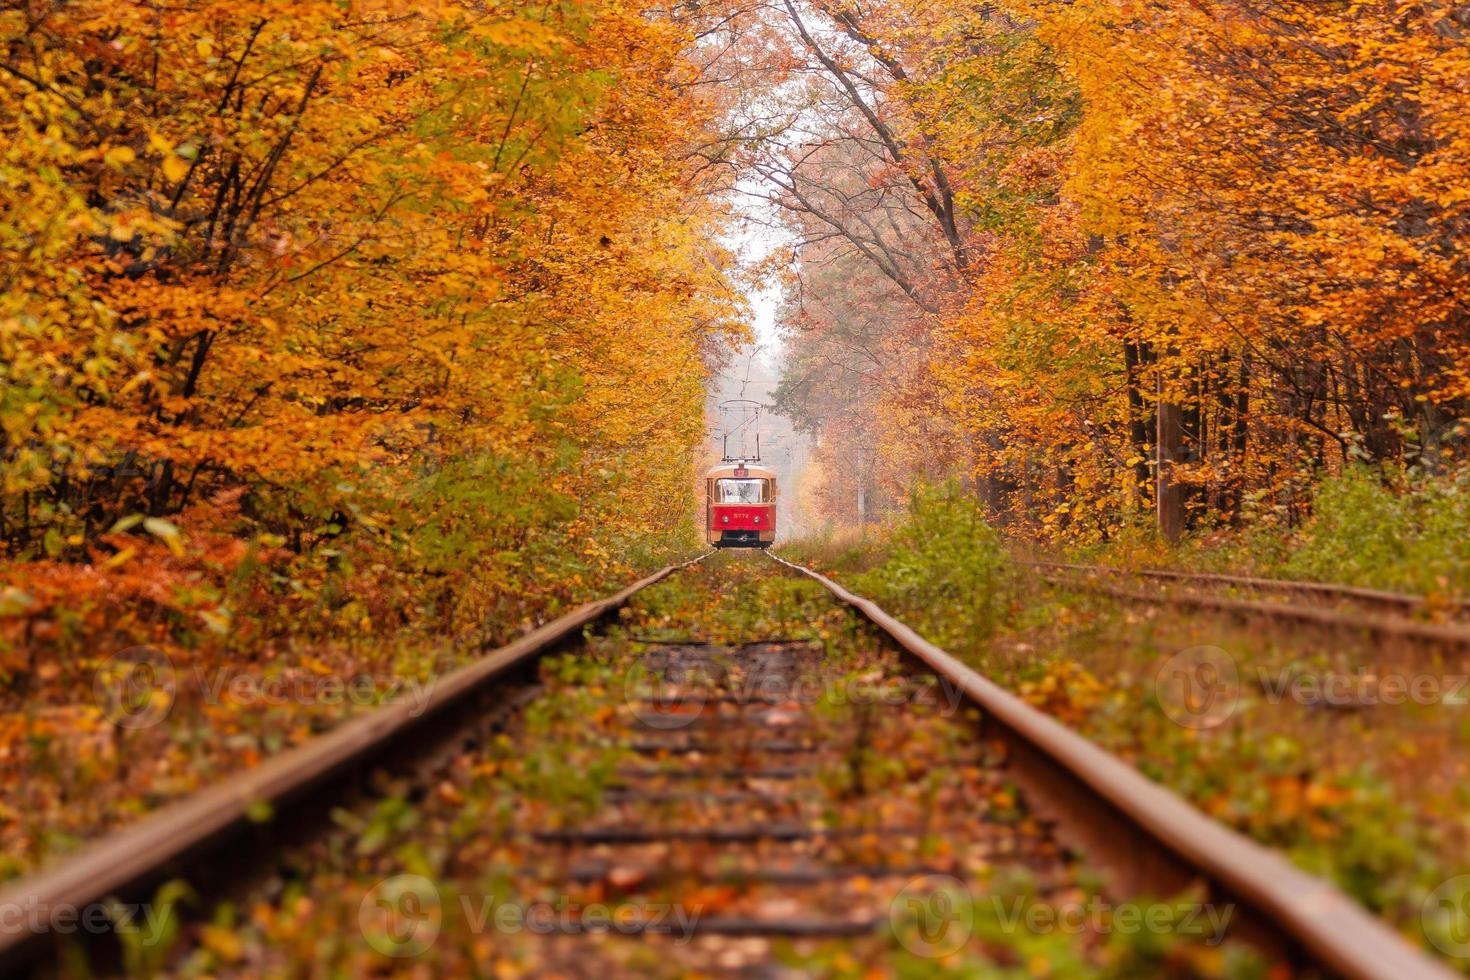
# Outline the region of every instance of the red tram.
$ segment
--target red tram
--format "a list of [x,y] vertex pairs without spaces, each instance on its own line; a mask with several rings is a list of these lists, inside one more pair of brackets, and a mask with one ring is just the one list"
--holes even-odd
[[776,514],[776,480],[774,471],[743,461],[728,461],[710,469],[706,475],[707,505],[706,510],[708,542],[715,547],[768,547],[774,542]]

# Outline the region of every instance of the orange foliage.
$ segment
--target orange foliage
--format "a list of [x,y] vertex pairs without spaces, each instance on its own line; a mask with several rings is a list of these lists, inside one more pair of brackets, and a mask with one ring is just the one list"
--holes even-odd
[[[170,725],[203,741],[169,741],[167,728],[115,731],[91,695],[91,677],[111,653],[149,643],[185,668],[420,677],[529,625],[665,551],[690,548],[692,447],[700,441],[705,354],[740,328],[715,174],[688,163],[719,109],[698,89],[689,28],[618,0],[558,4],[283,0],[142,5],[115,0],[45,1],[0,8],[0,376],[0,675],[4,708],[0,766],[35,776],[25,808],[47,817],[67,794],[96,793],[97,809],[74,814],[77,830],[119,819],[117,794],[172,793],[206,769],[245,763],[310,731],[305,718],[269,723],[197,701],[199,689],[185,685]],[[120,756],[84,763],[86,738],[69,739],[57,712],[159,764],[130,787],[113,786]],[[6,851],[24,864],[55,846],[10,812],[0,823]],[[20,738],[45,723],[53,744]]]
[[[1186,522],[1194,526],[1304,513],[1315,477],[1353,460],[1440,466],[1461,457],[1470,431],[1470,45],[1470,16],[1458,3],[1090,0],[959,5],[886,0],[860,9],[818,2],[799,52],[816,63],[822,45],[841,54],[821,64],[844,111],[807,143],[886,144],[889,168],[910,182],[906,213],[936,217],[891,243],[880,226],[901,188],[895,179],[885,210],[830,215],[826,237],[844,236],[849,249],[932,256],[925,274],[905,265],[901,285],[918,298],[902,314],[925,338],[906,345],[923,367],[893,358],[873,424],[895,485],[934,468],[936,457],[970,477],[999,514],[1057,535],[1094,540],[1145,514],[1162,470]],[[820,244],[802,250],[803,307],[831,300],[817,273],[825,259]],[[952,192],[954,221],[930,204]],[[843,88],[843,73],[873,85]]]

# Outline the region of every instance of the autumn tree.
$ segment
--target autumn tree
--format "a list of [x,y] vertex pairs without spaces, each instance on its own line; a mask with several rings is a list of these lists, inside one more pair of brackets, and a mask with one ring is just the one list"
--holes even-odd
[[0,13],[0,126],[4,126],[4,299],[0,301],[3,449],[0,535],[10,556],[123,567],[153,541],[178,551],[212,533],[281,547],[321,573],[350,574],[350,557],[400,570],[405,603],[474,621],[487,611],[469,580],[502,597],[534,540],[574,542],[587,561],[611,561],[614,538],[678,526],[693,510],[684,476],[701,433],[702,355],[714,338],[738,332],[739,300],[726,279],[720,173],[700,170],[695,154],[718,107],[700,88],[690,28],[621,3],[494,6],[459,3],[198,2],[167,8],[94,0],[82,3],[6,3]]
[[[798,144],[821,157],[830,141],[848,141],[870,153],[871,168],[850,159],[847,178],[872,188],[855,195],[830,168],[814,167],[828,195],[809,194],[797,223],[823,221],[896,284],[924,282],[931,291],[905,290],[919,309],[893,332],[920,332],[926,365],[889,385],[874,415],[896,474],[921,425],[946,431],[949,465],[971,476],[998,514],[1069,535],[1097,537],[1151,513],[1170,537],[1187,528],[1275,513],[1290,521],[1304,513],[1315,477],[1351,461],[1442,466],[1460,451],[1466,433],[1465,176],[1465,8],[1459,4],[1214,2],[1153,4],[1114,0],[935,6],[892,0],[878,4],[785,6],[790,53],[803,77],[823,77],[820,121]],[[925,221],[938,251],[874,249],[885,210],[896,202]],[[776,194],[793,198],[793,173],[759,161]]]

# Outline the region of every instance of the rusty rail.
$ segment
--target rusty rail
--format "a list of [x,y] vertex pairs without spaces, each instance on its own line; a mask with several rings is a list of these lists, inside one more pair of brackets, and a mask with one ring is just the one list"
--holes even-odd
[[[1283,594],[1303,594],[1370,605],[1389,607],[1411,613],[1431,608],[1430,600],[1422,595],[1334,583],[1261,577],[1209,572],[1196,572],[1168,569],[1128,569],[1110,566],[1036,560],[1013,560],[1013,564],[1028,567],[1100,575],[1141,578],[1232,587],[1259,592]],[[1445,611],[1462,615],[1470,612],[1470,603],[1455,601],[1445,605]]]
[[1355,980],[1445,980],[1458,974],[1408,943],[1402,936],[1332,885],[1302,871],[1272,851],[1214,821],[1170,791],[963,664],[865,598],[856,595],[818,573],[772,555],[772,559],[816,581],[946,681],[956,685],[981,711],[987,729],[1006,743],[1015,776],[1033,810],[1044,812],[1110,874],[1111,886],[1127,894],[1173,895],[1203,882],[1212,899],[1235,902],[1244,918],[1231,932],[1278,955]]
[[[337,776],[371,766],[407,736],[440,721],[509,672],[526,665],[580,633],[582,629],[622,607],[633,595],[707,556],[663,568],[604,599],[589,602],[438,680],[427,702],[420,706],[403,703],[382,706],[270,759],[254,769],[231,776],[99,840],[53,866],[0,889],[0,908],[83,908],[120,895],[138,895],[183,860],[206,858],[256,825],[263,805],[276,821],[288,809]],[[27,916],[0,916],[0,975],[15,975],[39,955],[50,933],[34,929]]]
[[[1411,640],[1446,647],[1470,647],[1470,625],[1428,622],[1399,615],[1377,615],[1299,603],[1253,600],[1188,591],[1143,591],[1066,575],[1048,576],[1043,573],[1042,578],[1051,584],[1084,590],[1134,602],[1188,607],[1231,614],[1297,622],[1330,629],[1354,631],[1382,638]],[[1177,578],[1221,581],[1223,585],[1250,582],[1271,582],[1282,591],[1310,591],[1309,587],[1319,586],[1321,594],[1342,597],[1352,594],[1371,596],[1382,601],[1417,600],[1423,604],[1424,598],[1325,584],[1188,573],[1136,572],[1104,566],[1071,565],[1046,562],[1015,562],[1019,565],[1098,575]]]

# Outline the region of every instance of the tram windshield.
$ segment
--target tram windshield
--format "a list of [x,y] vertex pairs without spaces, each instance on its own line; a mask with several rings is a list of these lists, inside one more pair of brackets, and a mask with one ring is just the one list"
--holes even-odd
[[718,479],[716,483],[717,503],[728,504],[734,503],[751,504],[766,502],[768,480],[762,479]]

